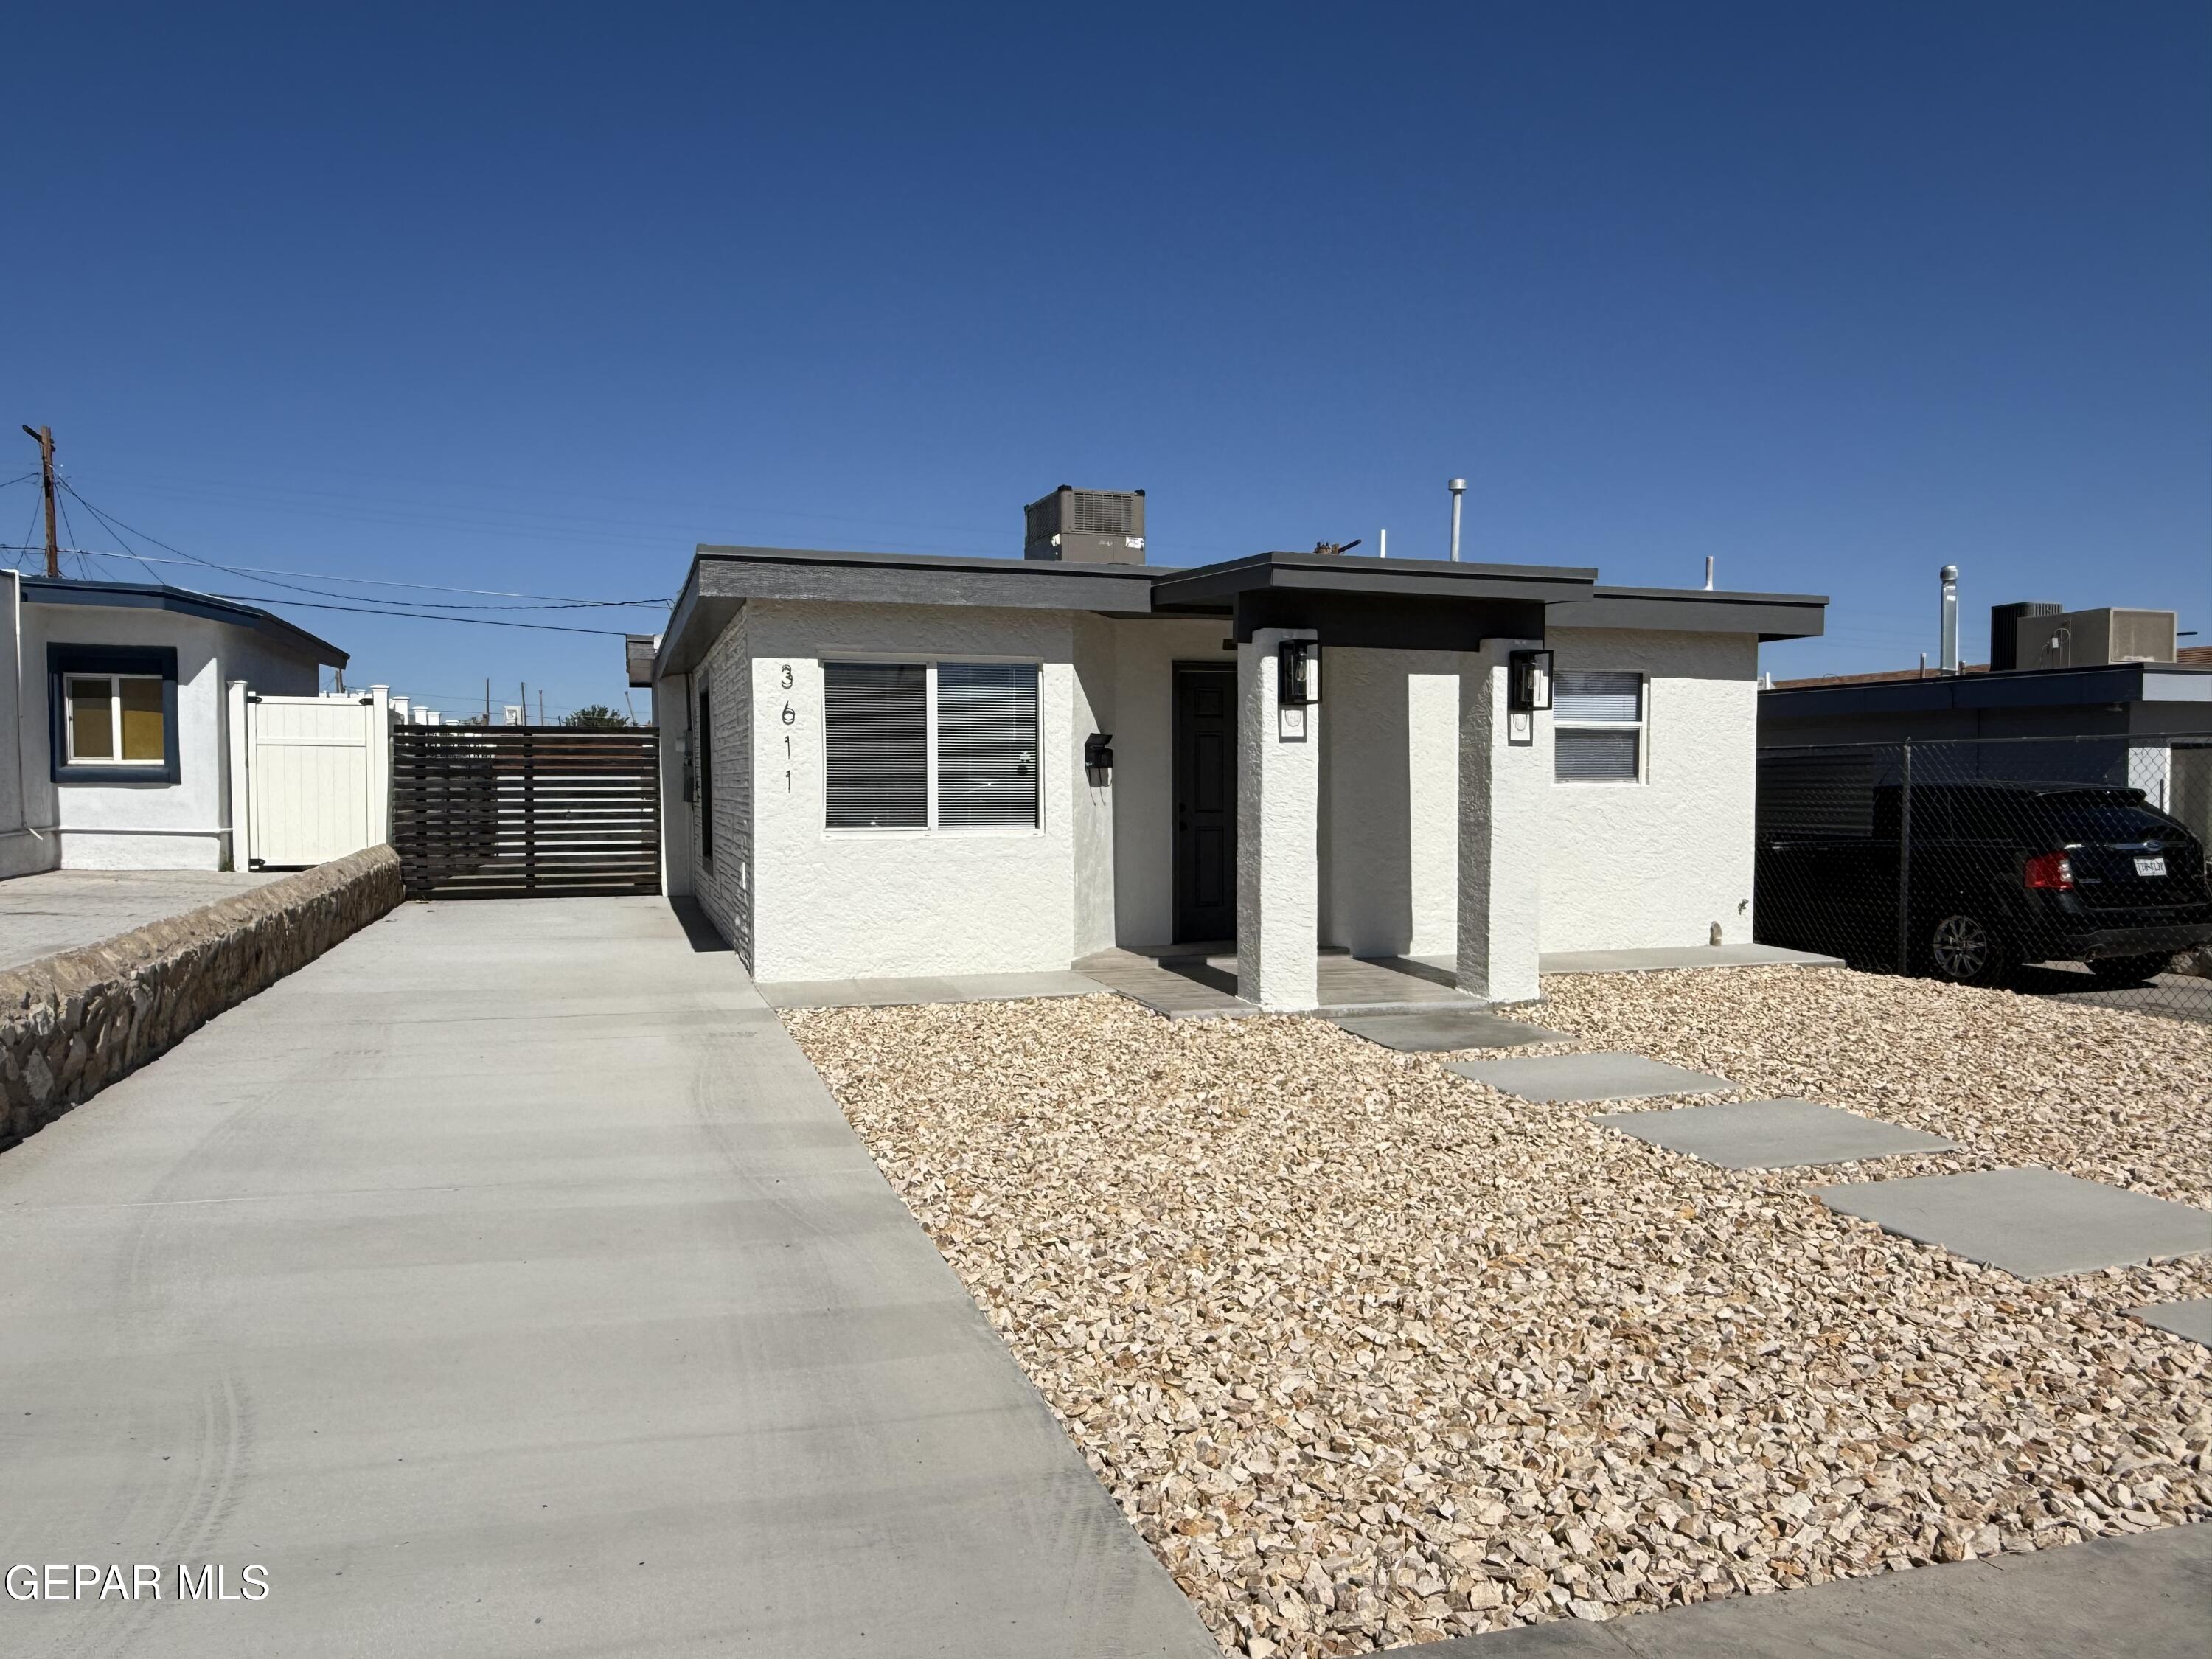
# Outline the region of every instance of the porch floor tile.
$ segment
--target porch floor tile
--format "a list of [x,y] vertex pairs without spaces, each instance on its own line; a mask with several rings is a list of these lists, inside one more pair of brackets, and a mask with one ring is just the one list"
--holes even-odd
[[1608,1051],[1480,1061],[1447,1062],[1447,1069],[1523,1099],[1542,1103],[1583,1103],[1723,1091],[1735,1086],[1726,1080],[1672,1066],[1631,1053]]
[[1104,994],[1111,988],[1073,971],[1038,973],[771,982],[758,983],[757,988],[770,1007],[783,1009],[900,1006],[1051,998]]
[[2212,1299],[2203,1298],[2148,1305],[2130,1310],[2132,1317],[2172,1334],[2212,1347]]
[[2039,1168],[2029,1167],[1819,1188],[1814,1193],[1833,1209],[1874,1222],[1887,1231],[1943,1248],[1969,1260],[2029,1279],[2084,1273],[2212,1251],[2212,1212]]
[[1954,1150],[1954,1143],[1940,1137],[1806,1100],[1786,1098],[1599,1115],[1595,1121],[1637,1139],[1731,1169],[1774,1169],[1849,1162],[1865,1158]]
[[1532,1043],[1569,1041],[1561,1034],[1497,1016],[1478,1007],[1443,1006],[1406,1013],[1340,1015],[1334,1022],[1352,1034],[1389,1048],[1408,1052],[1440,1052],[1467,1049],[1507,1048]]

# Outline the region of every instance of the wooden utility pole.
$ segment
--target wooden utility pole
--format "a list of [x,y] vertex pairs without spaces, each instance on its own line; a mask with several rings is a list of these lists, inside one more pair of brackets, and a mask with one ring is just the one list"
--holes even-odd
[[53,460],[54,445],[50,426],[33,429],[27,424],[21,428],[40,444],[41,454],[46,533],[46,574],[50,578],[58,578],[61,575],[57,528],[57,503]]

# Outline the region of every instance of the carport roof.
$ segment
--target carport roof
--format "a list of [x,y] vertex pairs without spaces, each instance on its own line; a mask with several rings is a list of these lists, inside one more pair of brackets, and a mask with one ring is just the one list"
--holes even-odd
[[1217,617],[1228,619],[1240,638],[1267,626],[1316,627],[1325,643],[1462,649],[1483,637],[1541,637],[1548,628],[1643,629],[1757,634],[1763,641],[1820,634],[1825,597],[1598,586],[1595,568],[1374,559],[1270,551],[1200,567],[1075,563],[993,557],[701,544],[659,644],[654,674],[688,673],[744,602],[755,599],[1085,611],[1115,617]]

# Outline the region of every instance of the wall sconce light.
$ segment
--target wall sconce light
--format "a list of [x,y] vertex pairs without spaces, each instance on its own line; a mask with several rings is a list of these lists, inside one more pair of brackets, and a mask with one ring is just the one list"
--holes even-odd
[[1516,714],[1550,710],[1553,706],[1553,652],[1547,649],[1516,650],[1509,653],[1509,710]]
[[1321,701],[1320,644],[1315,640],[1291,640],[1279,644],[1278,701],[1284,708],[1302,708],[1318,705]]
[[1112,734],[1094,732],[1086,738],[1084,751],[1084,764],[1087,772],[1109,775],[1115,761],[1111,746]]

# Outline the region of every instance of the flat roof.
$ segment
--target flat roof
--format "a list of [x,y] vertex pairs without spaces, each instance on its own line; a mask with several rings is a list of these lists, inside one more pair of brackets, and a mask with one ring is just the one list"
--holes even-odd
[[173,586],[24,575],[21,579],[22,597],[27,603],[62,604],[108,608],[158,610],[248,629],[267,638],[284,650],[309,658],[315,662],[342,668],[349,663],[348,653],[258,606]]
[[922,553],[888,553],[700,544],[655,657],[654,674],[689,672],[745,601],[756,599],[1085,611],[1120,617],[1217,616],[1232,618],[1240,636],[1260,626],[1343,625],[1345,643],[1433,647],[1467,635],[1497,637],[1540,634],[1545,628],[1648,629],[1755,634],[1763,640],[1815,636],[1822,632],[1826,596],[1599,586],[1595,568],[1405,560],[1269,551],[1198,567],[1091,563]]
[[1962,674],[1778,685],[1760,691],[1761,712],[1774,718],[1903,714],[2114,704],[2137,702],[2212,702],[2212,668],[2158,663],[2127,662],[2045,669],[1971,672]]

